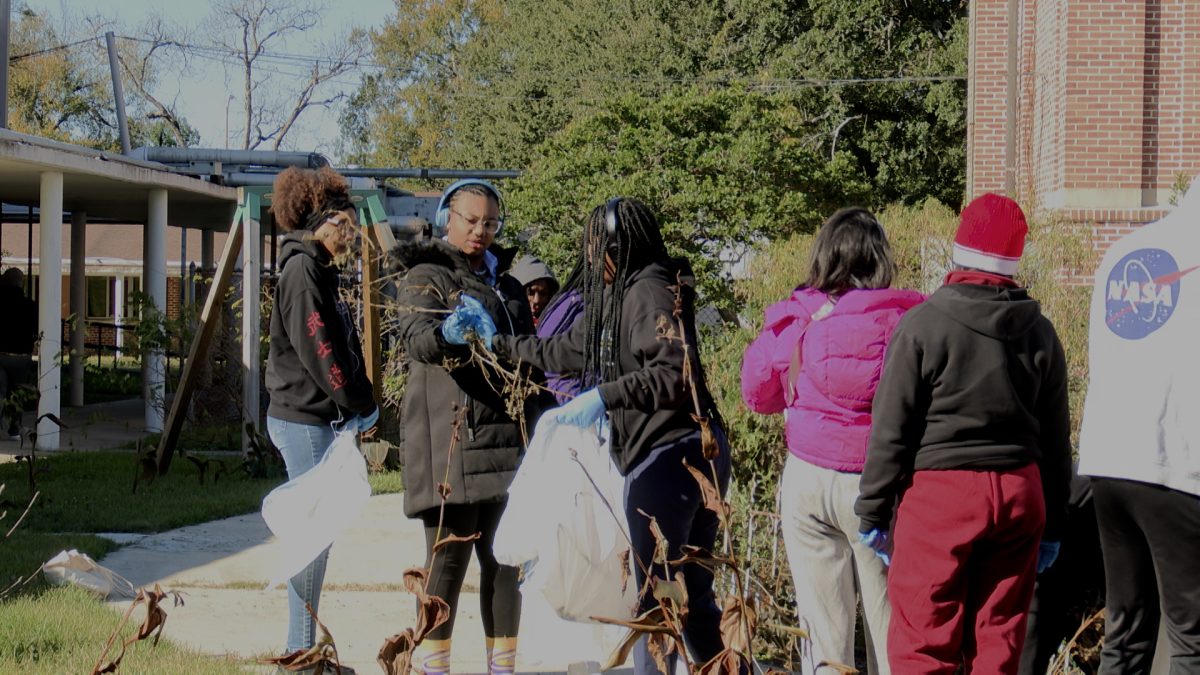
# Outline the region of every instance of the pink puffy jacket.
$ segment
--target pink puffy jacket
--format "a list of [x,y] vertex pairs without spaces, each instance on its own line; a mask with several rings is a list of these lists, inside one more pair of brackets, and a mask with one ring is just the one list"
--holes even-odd
[[[881,375],[884,356],[890,337],[905,312],[925,299],[921,292],[889,289],[853,290],[845,294],[825,317],[812,323],[811,316],[828,301],[824,292],[799,288],[788,298],[767,308],[763,330],[747,349],[743,360],[741,384],[743,400],[750,409],[761,414],[779,413],[787,407],[786,438],[790,452],[809,463],[838,471],[862,472],[871,422],[872,401]],[[788,371],[798,339],[802,339],[802,368],[796,380],[795,398],[789,407],[785,402],[784,390],[787,385]]]

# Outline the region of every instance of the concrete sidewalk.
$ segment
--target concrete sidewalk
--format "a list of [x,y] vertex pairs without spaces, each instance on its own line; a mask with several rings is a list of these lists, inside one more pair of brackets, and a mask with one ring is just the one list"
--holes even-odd
[[[150,535],[103,534],[126,545],[100,561],[138,586],[161,584],[163,588],[184,591],[186,606],[167,609],[166,637],[200,651],[256,659],[283,652],[287,623],[287,602],[284,588],[263,590],[276,560],[270,533],[257,513]],[[347,531],[332,548],[320,606],[320,617],[333,635],[343,662],[365,673],[380,672],[375,655],[387,637],[415,624],[415,599],[401,588],[401,571],[424,563],[424,535],[419,522],[402,516],[402,494],[373,496],[358,525]],[[518,672],[564,672],[570,663],[593,660],[603,662],[624,631],[560,621],[539,597],[524,599],[518,662]],[[472,560],[455,625],[452,670],[457,673],[487,673],[478,597],[478,569]],[[114,603],[122,612],[127,603]]]

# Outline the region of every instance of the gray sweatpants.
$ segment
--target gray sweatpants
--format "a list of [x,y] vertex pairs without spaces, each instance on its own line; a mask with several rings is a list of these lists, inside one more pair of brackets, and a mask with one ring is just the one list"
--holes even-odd
[[789,453],[782,478],[781,512],[783,537],[796,591],[798,616],[812,638],[816,664],[826,660],[854,667],[856,610],[860,596],[864,608],[868,673],[889,674],[886,647],[891,610],[887,597],[887,569],[873,551],[858,541],[859,520],[854,511],[854,504],[859,492],[860,474],[839,472],[811,464]]

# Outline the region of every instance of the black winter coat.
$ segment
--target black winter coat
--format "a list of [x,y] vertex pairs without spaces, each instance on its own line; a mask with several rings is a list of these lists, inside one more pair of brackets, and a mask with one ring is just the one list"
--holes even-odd
[[[399,245],[393,252],[393,263],[405,274],[397,283],[397,300],[400,310],[398,330],[409,366],[402,403],[400,442],[404,488],[404,512],[411,518],[442,503],[436,486],[448,479],[450,489],[447,504],[468,504],[503,500],[525,451],[519,424],[507,411],[507,401],[498,390],[503,380],[470,363],[468,347],[448,344],[440,333],[446,312],[459,304],[459,295],[464,292],[484,304],[500,334],[532,334],[533,320],[521,285],[506,273],[516,251],[491,247],[498,261],[496,286],[492,288],[472,271],[464,253],[442,240],[425,240]],[[463,405],[467,408],[457,443],[451,451],[453,425]],[[532,421],[534,402],[524,406],[527,418]]]
[[[690,384],[684,376],[685,351],[679,337],[679,324],[674,314],[678,289],[686,339],[691,348],[688,354],[701,409],[715,427],[723,424],[708,389],[698,354],[698,339],[694,318],[695,278],[686,259],[675,259],[660,263],[652,263],[634,273],[626,283],[620,317],[621,351],[617,360],[618,378],[597,386],[614,430],[610,448],[617,469],[625,476],[654,448],[698,431]],[[581,318],[569,332],[548,338],[522,337],[495,337],[494,349],[500,357],[530,363],[548,372],[577,373],[584,367],[585,323]]]

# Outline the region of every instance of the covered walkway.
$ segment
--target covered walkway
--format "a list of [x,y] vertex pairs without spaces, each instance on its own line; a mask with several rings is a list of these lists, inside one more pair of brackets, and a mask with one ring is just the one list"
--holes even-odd
[[[200,229],[202,266],[211,269],[214,257],[212,232],[229,229],[238,196],[237,190],[169,171],[163,165],[0,129],[0,202],[36,207],[39,211],[39,244],[38,329],[41,336],[37,376],[39,393],[38,416],[48,413],[60,416],[63,401],[61,364],[68,361],[72,370],[72,386],[67,398],[69,405],[83,404],[83,359],[65,359],[66,354],[83,352],[84,322],[75,320],[66,350],[63,345],[61,325],[65,307],[70,314],[82,314],[86,299],[84,263],[86,258],[85,232],[90,217],[108,222],[140,223],[143,227],[143,289],[160,312],[166,309],[167,286],[166,226]],[[165,366],[162,351],[150,353],[143,363],[146,431],[162,431],[165,415]],[[71,256],[69,303],[63,303],[63,227],[65,213],[70,215],[71,250],[84,253]],[[48,450],[59,449],[61,442],[58,426],[45,419],[38,426],[38,448]],[[138,252],[130,252],[129,258],[138,258]]]

